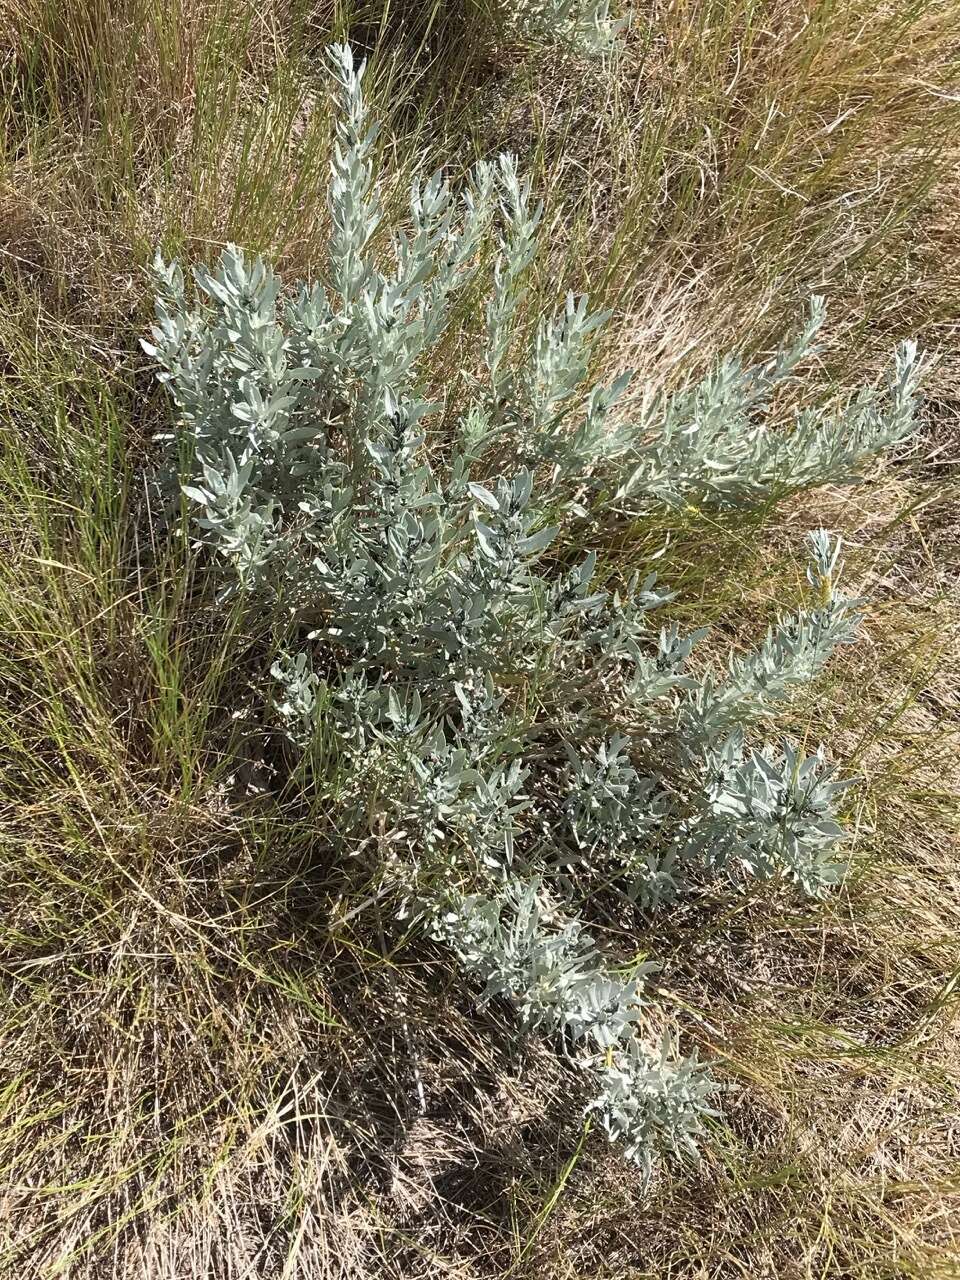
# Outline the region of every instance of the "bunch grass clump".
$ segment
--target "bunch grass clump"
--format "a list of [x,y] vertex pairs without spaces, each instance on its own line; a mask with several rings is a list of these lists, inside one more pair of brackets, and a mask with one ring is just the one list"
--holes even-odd
[[[331,228],[326,279],[286,294],[269,266],[229,246],[215,269],[196,268],[194,295],[178,265],[156,260],[157,319],[148,348],[176,409],[163,482],[172,508],[184,499],[197,543],[210,559],[220,601],[232,600],[279,637],[262,702],[292,750],[343,778],[334,836],[337,856],[365,855],[431,937],[444,943],[487,998],[507,999],[525,1030],[546,1036],[593,1080],[589,1111],[648,1175],[659,1153],[693,1153],[715,1106],[716,1084],[658,1020],[647,964],[626,963],[597,943],[584,924],[597,893],[612,891],[652,912],[712,881],[734,891],[750,878],[788,883],[807,895],[822,895],[841,877],[842,797],[848,785],[825,758],[766,732],[775,708],[858,632],[860,602],[841,591],[840,543],[821,529],[809,534],[809,599],[774,623],[760,647],[713,676],[697,665],[696,646],[705,633],[651,622],[673,599],[651,570],[607,591],[599,551],[581,549],[595,525],[698,504],[741,509],[812,485],[852,483],[869,456],[910,436],[919,366],[913,343],[898,348],[884,395],[869,388],[840,406],[779,419],[775,398],[811,352],[825,312],[816,298],[799,336],[759,364],[728,357],[695,386],[667,396],[638,397],[629,374],[591,386],[592,337],[609,318],[572,296],[528,330],[522,308],[542,213],[511,155],[478,166],[458,194],[439,172],[412,185],[407,225],[383,244],[383,203],[362,73],[347,45],[329,49],[339,111],[329,193]],[[489,238],[497,243],[480,336],[453,383],[431,384],[431,360],[459,300],[475,298]]]

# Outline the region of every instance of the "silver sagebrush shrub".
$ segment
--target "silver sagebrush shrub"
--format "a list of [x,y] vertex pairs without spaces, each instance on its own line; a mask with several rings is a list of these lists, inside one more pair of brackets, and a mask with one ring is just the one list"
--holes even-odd
[[[810,601],[775,624],[754,653],[731,658],[724,678],[707,678],[690,663],[702,634],[649,620],[673,599],[651,572],[613,593],[594,587],[597,553],[570,557],[564,530],[605,507],[635,518],[656,504],[757,502],[798,486],[852,481],[869,454],[910,434],[917,363],[912,345],[899,348],[886,396],[864,391],[838,413],[803,412],[788,425],[770,421],[771,396],[811,351],[824,311],[816,299],[800,336],[759,366],[728,359],[693,388],[659,399],[637,420],[628,409],[629,377],[589,386],[590,341],[604,320],[572,297],[528,332],[518,323],[541,214],[510,156],[479,167],[459,194],[438,173],[413,187],[405,230],[386,234],[362,78],[348,47],[332,47],[329,57],[339,105],[329,198],[332,229],[325,280],[284,294],[270,267],[230,246],[212,271],[197,267],[189,294],[180,268],[157,260],[157,320],[149,346],[176,408],[169,463],[221,586],[284,627],[289,647],[273,664],[275,716],[293,743],[306,748],[321,724],[344,766],[335,837],[346,852],[375,843],[410,907],[483,986],[484,997],[509,1000],[526,1030],[548,1036],[585,1069],[598,1091],[591,1108],[608,1134],[648,1171],[657,1151],[693,1151],[715,1086],[659,1029],[644,967],[622,974],[585,933],[578,910],[596,884],[615,885],[649,911],[712,877],[734,887],[750,876],[785,880],[809,895],[824,892],[841,874],[835,851],[844,834],[834,808],[845,787],[822,757],[755,737],[780,703],[856,633],[859,604],[839,591],[839,545],[820,530],[810,535]],[[473,366],[439,381],[435,359],[456,302],[477,298],[479,249],[492,233],[498,247]]]
[[577,56],[592,57],[609,53],[616,47],[619,35],[627,24],[627,19],[614,19],[610,13],[610,0],[524,0],[509,10],[509,15],[515,27],[526,36],[563,46]]

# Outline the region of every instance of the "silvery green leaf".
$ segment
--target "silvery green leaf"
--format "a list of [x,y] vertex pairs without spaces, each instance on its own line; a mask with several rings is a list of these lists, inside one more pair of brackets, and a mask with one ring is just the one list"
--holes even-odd
[[521,539],[518,545],[523,553],[528,554],[542,551],[552,543],[556,537],[558,531],[557,527],[547,527]]
[[500,505],[497,499],[489,489],[478,483],[473,482],[469,482],[467,487],[472,496],[493,511],[500,511]]
[[473,527],[477,540],[482,552],[489,560],[494,561],[498,560],[498,551],[496,535],[490,527],[478,519],[474,519]]

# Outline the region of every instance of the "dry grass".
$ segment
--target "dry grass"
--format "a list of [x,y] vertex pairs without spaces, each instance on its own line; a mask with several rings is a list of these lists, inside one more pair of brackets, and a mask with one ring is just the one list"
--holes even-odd
[[[960,381],[950,355],[960,319],[960,242],[955,182],[958,5],[952,0],[887,5],[858,0],[680,0],[642,5],[616,74],[591,73],[513,44],[490,7],[322,7],[291,0],[0,0],[0,394],[4,431],[0,510],[0,1027],[0,1277],[430,1278],[960,1277],[960,898],[957,795]],[[615,1154],[583,1134],[577,1081],[542,1047],[518,1049],[496,1010],[478,1015],[439,952],[403,935],[388,903],[371,896],[366,863],[331,865],[325,836],[337,790],[311,797],[232,718],[270,640],[210,611],[183,571],[184,547],[154,547],[140,471],[162,405],[137,347],[148,305],[141,265],[156,243],[195,257],[234,237],[300,274],[322,268],[329,125],[318,60],[325,41],[346,31],[373,52],[377,102],[389,119],[398,191],[421,153],[465,164],[506,144],[525,156],[548,192],[549,246],[531,308],[569,282],[616,308],[609,364],[635,363],[653,381],[677,380],[729,345],[765,346],[816,286],[834,300],[823,379],[847,386],[908,332],[947,353],[930,384],[921,441],[859,491],[818,493],[759,519],[674,521],[664,576],[680,588],[680,617],[742,618],[745,630],[761,628],[796,561],[797,531],[821,520],[848,533],[852,571],[874,600],[866,636],[792,714],[795,732],[821,740],[858,772],[855,870],[842,892],[817,907],[763,896],[692,904],[642,932],[644,945],[664,959],[663,1000],[731,1086],[702,1167],[666,1173],[648,1197]],[[635,557],[660,528],[625,538],[618,554]]]

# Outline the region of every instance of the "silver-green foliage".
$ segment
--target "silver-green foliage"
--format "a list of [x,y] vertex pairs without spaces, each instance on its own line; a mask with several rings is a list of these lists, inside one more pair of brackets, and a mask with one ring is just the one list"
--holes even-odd
[[655,1152],[695,1154],[705,1118],[716,1113],[710,1103],[716,1087],[694,1058],[679,1059],[672,1039],[666,1032],[656,1046],[645,1045],[636,1030],[647,1000],[643,979],[658,967],[650,962],[634,964],[625,978],[610,971],[577,918],[564,918],[546,906],[542,883],[512,879],[497,896],[458,897],[433,916],[432,936],[450,945],[467,971],[484,982],[483,999],[509,998],[525,1028],[554,1036],[579,1053],[579,1064],[591,1074],[597,1094],[586,1110],[597,1115],[603,1129],[649,1176]]
[[524,0],[509,11],[513,23],[524,35],[556,44],[579,56],[594,57],[610,53],[617,47],[619,37],[628,20],[612,18],[610,0]]
[[[445,939],[488,995],[510,1000],[527,1030],[555,1037],[594,1079],[600,1123],[648,1171],[656,1151],[690,1151],[710,1109],[710,1078],[653,1027],[640,972],[618,978],[579,924],[580,898],[602,880],[652,910],[712,878],[735,887],[747,877],[778,878],[818,895],[838,878],[836,801],[845,787],[822,758],[755,737],[775,708],[857,632],[859,604],[838,591],[839,545],[820,530],[810,536],[810,601],[772,626],[755,653],[731,658],[723,678],[708,678],[690,664],[702,632],[649,623],[673,599],[650,572],[611,592],[596,588],[597,553],[568,554],[565,531],[591,513],[641,515],[656,504],[764,501],[789,487],[852,480],[867,455],[910,434],[917,363],[912,345],[899,350],[886,397],[866,391],[835,414],[805,412],[788,425],[771,422],[771,397],[810,352],[824,311],[816,299],[801,336],[757,367],[730,358],[695,387],[661,399],[634,418],[627,403],[629,375],[591,388],[587,376],[592,338],[605,319],[571,297],[527,337],[520,313],[542,214],[510,156],[478,168],[458,195],[438,173],[414,185],[404,232],[386,232],[376,164],[376,138],[349,47],[329,52],[339,106],[329,199],[332,226],[326,279],[285,295],[269,266],[228,247],[215,270],[195,269],[195,296],[177,266],[157,261],[157,320],[148,346],[177,411],[168,462],[222,586],[285,630],[290,644],[273,665],[275,715],[293,743],[308,747],[321,726],[345,767],[334,831],[344,851],[375,846],[434,937]],[[497,246],[476,362],[437,385],[436,359],[456,302],[477,297],[482,249],[492,234]]]

